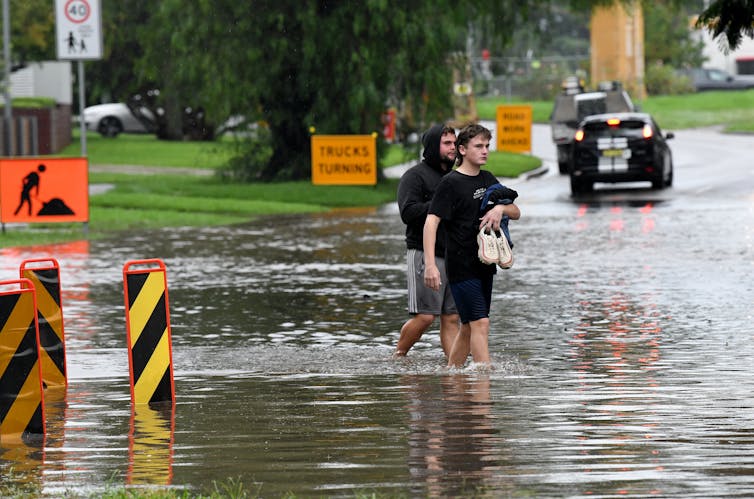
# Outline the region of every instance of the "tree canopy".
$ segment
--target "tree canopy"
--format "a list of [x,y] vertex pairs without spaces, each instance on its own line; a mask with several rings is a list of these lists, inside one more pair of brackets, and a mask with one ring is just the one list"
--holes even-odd
[[754,38],[754,3],[750,0],[713,0],[700,15],[696,26],[708,29],[715,38],[722,37],[730,49],[734,49],[739,46],[744,37]]
[[[380,129],[381,115],[389,104],[404,107],[403,113],[424,122],[446,118],[452,79],[447,57],[454,51],[464,51],[466,25],[483,11],[495,16],[503,27],[514,21],[521,11],[512,0],[501,2],[486,1],[462,6],[456,3],[394,0],[338,1],[262,0],[251,3],[232,0],[199,0],[188,4],[179,0],[162,1],[150,21],[150,42],[140,67],[153,78],[159,78],[181,99],[198,98],[206,102],[210,118],[216,120],[239,114],[268,126],[272,156],[268,164],[256,165],[256,178],[300,178],[307,175],[310,128],[329,134],[371,133]],[[171,23],[171,31],[158,28]]]
[[[448,61],[454,53],[466,53],[474,33],[483,32],[498,47],[509,43],[513,27],[527,23],[530,13],[563,6],[551,0],[480,0],[470,3],[417,0],[257,0],[251,3],[234,0],[163,0],[159,2],[144,0],[102,0],[105,59],[86,64],[88,102],[124,100],[133,93],[159,88],[169,126],[179,132],[183,106],[204,106],[209,122],[220,123],[232,116],[243,117],[270,132],[256,135],[266,150],[253,149],[243,158],[255,179],[294,179],[309,176],[310,129],[333,134],[370,133],[381,129],[381,115],[387,106],[395,106],[419,128],[448,117],[452,74]],[[40,60],[54,58],[54,14],[50,0],[12,0],[14,60]],[[754,2],[743,0],[715,0],[705,9],[699,4],[699,22],[736,47],[743,36],[753,36]],[[629,0],[570,0],[569,6],[587,11],[594,6]]]

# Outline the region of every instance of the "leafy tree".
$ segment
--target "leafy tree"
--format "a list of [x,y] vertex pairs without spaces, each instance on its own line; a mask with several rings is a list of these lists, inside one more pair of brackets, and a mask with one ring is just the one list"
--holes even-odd
[[[247,177],[263,180],[307,177],[311,126],[321,133],[369,133],[380,128],[380,115],[388,104],[400,104],[418,126],[447,117],[451,76],[446,62],[450,53],[466,51],[471,26],[487,26],[491,41],[502,46],[508,42],[512,26],[522,24],[532,12],[553,5],[546,0],[531,0],[527,2],[483,0],[471,4],[414,0],[366,0],[361,3],[331,0],[260,0],[252,3],[233,0],[165,0],[156,5],[140,40],[145,55],[139,61],[139,74],[149,80],[160,81],[163,91],[173,98],[173,111],[181,101],[204,104],[212,122],[235,114],[266,123],[271,151],[270,161],[258,160],[264,155],[249,155],[245,159],[252,174]],[[572,5],[589,11],[593,5],[625,0],[571,0]]]
[[9,4],[11,25],[12,57],[14,64],[24,65],[28,62],[53,59],[55,55],[55,36],[54,11],[52,3],[47,0],[11,0]]
[[693,14],[687,7],[674,5],[672,1],[663,1],[647,2],[644,7],[644,38],[646,66],[660,64],[677,68],[701,66],[703,62],[703,41],[693,39],[689,24],[689,20]]
[[[143,63],[164,75],[168,64],[176,92],[192,88],[206,103],[210,119],[236,114],[244,115],[253,121],[263,120],[269,128],[273,155],[267,164],[255,164],[254,158],[247,158],[258,179],[303,178],[309,173],[310,126],[320,133],[344,134],[373,132],[380,129],[380,117],[388,103],[399,102],[406,107],[406,113],[423,123],[447,118],[451,77],[447,62],[449,54],[464,47],[466,24],[482,11],[473,5],[460,5],[456,3],[388,0],[368,0],[363,2],[278,0],[263,0],[251,3],[232,0],[199,0],[188,5],[178,0],[163,1],[151,22],[160,25],[172,20],[172,32],[152,30],[157,39],[152,39]],[[496,2],[489,0],[483,7],[503,25],[518,11],[512,8],[515,2]]]
[[154,83],[148,81],[144,74],[138,71],[136,63],[144,54],[144,39],[145,25],[149,20],[155,2],[147,0],[102,0],[103,59],[86,63],[87,101],[91,103],[125,101],[132,95],[147,87],[153,87]]
[[714,37],[722,37],[730,49],[734,49],[738,47],[744,37],[754,38],[754,3],[750,0],[713,0],[700,16],[697,22],[697,26],[709,29]]
[[[124,100],[136,92],[159,87],[164,106],[169,137],[178,138],[183,107],[187,104],[205,106],[210,121],[219,122],[235,114],[267,125],[271,154],[268,161],[258,159],[266,155],[250,154],[245,159],[257,180],[307,177],[311,126],[321,133],[370,133],[380,128],[380,115],[387,105],[399,104],[418,127],[446,118],[450,104],[451,73],[446,62],[453,52],[466,52],[472,28],[483,30],[491,46],[506,47],[514,26],[524,23],[534,13],[550,7],[557,13],[557,3],[550,0],[480,0],[472,3],[414,0],[259,0],[248,2],[234,0],[154,1],[142,0],[102,0],[105,59],[87,64],[88,100]],[[49,0],[12,0],[14,35],[14,60],[50,59],[54,51],[54,13]],[[699,22],[736,47],[742,36],[754,36],[754,2],[743,0],[715,0],[702,13]],[[595,5],[630,0],[570,0],[569,5],[587,12]],[[672,0],[674,5],[690,5],[680,0]]]

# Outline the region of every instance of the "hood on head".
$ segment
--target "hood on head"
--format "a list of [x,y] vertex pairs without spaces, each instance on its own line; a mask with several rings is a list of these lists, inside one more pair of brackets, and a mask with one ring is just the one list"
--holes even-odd
[[440,125],[434,125],[422,134],[423,158],[424,162],[433,168],[441,169],[440,152],[440,144],[443,127],[440,123]]

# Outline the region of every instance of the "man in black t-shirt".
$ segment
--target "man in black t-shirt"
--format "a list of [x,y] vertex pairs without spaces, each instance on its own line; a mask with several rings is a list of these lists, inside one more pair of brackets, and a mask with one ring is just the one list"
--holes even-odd
[[480,218],[480,205],[487,189],[498,182],[495,176],[480,168],[487,163],[491,132],[481,125],[473,124],[463,128],[457,137],[456,148],[460,166],[442,179],[431,202],[423,233],[425,265],[424,281],[427,286],[433,289],[440,289],[441,279],[434,252],[437,229],[442,220],[446,233],[446,267],[448,279],[461,321],[461,330],[450,350],[448,367],[463,367],[470,352],[475,363],[490,365],[490,359],[488,343],[490,311],[493,277],[496,272],[496,265],[488,265],[481,262],[478,257],[477,234],[481,228],[499,231],[502,217],[507,216],[512,220],[520,219],[520,209],[514,204],[499,204],[488,210]]

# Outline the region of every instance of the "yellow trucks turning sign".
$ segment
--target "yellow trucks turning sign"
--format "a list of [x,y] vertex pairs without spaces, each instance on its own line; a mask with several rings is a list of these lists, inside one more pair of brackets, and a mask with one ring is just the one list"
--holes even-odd
[[377,180],[376,139],[373,135],[312,135],[311,141],[312,181],[313,185],[375,185]]

